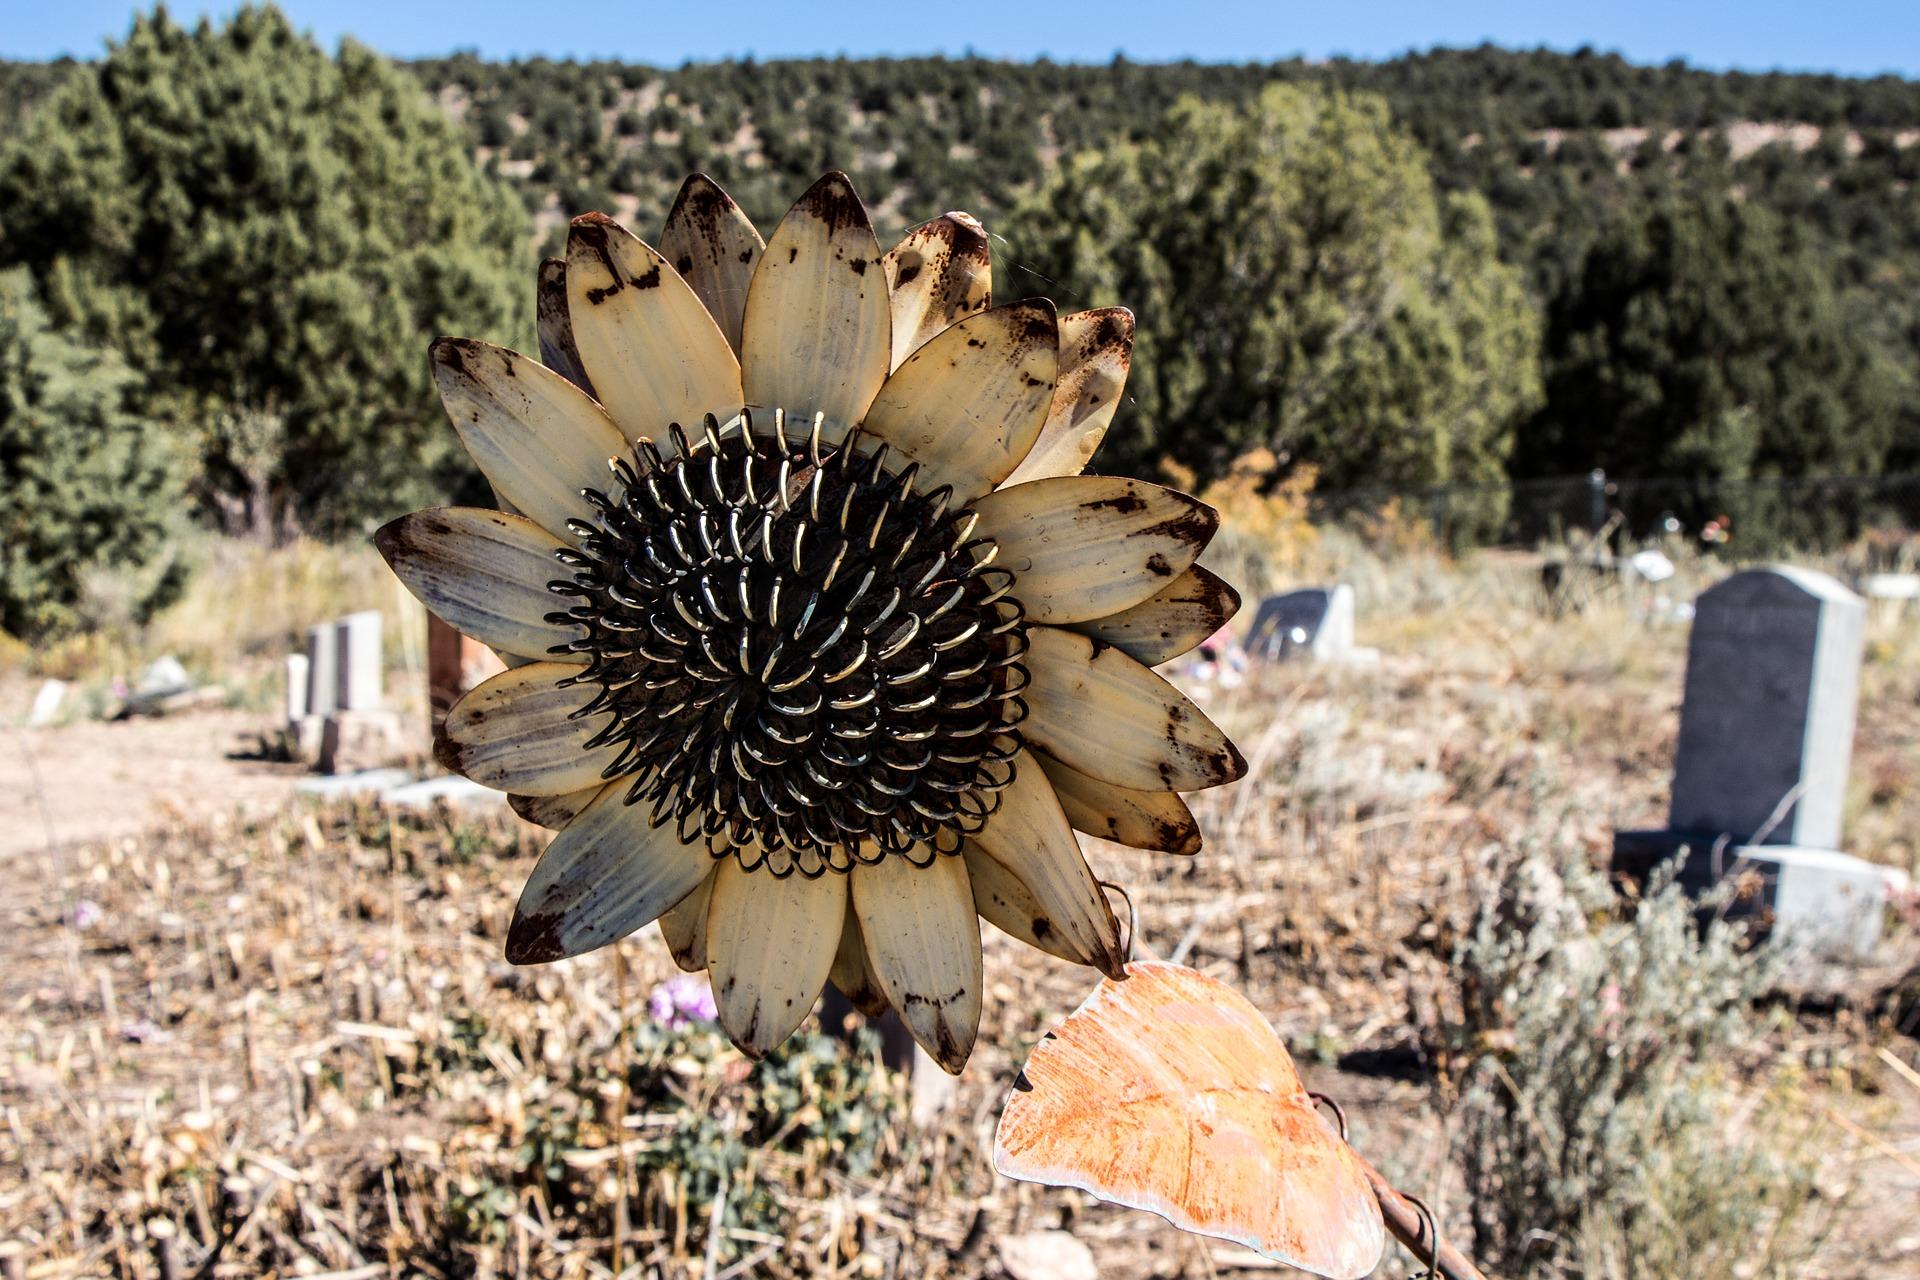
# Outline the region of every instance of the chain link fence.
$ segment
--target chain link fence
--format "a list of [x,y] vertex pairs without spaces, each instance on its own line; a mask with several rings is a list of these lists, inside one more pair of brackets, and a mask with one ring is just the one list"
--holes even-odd
[[1488,545],[1529,546],[1617,532],[1626,537],[1685,536],[1712,542],[1737,542],[1743,554],[1759,556],[1792,550],[1833,552],[1873,532],[1910,533],[1920,530],[1920,473],[1867,476],[1813,476],[1730,480],[1681,477],[1612,478],[1597,470],[1586,475],[1524,480],[1501,486],[1432,488],[1423,490],[1359,489],[1312,494],[1312,512],[1317,521],[1361,526],[1384,521],[1419,521],[1427,525],[1436,541],[1455,550]]

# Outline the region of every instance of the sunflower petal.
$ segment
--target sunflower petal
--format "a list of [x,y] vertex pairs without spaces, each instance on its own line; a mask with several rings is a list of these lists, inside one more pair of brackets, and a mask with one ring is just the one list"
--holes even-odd
[[709,910],[715,876],[710,874],[689,894],[659,916],[658,925],[676,965],[687,972],[698,972],[707,968],[707,946]]
[[1183,800],[1175,792],[1131,790],[1093,779],[1052,759],[1039,750],[1030,753],[1046,774],[1070,823],[1079,831],[1129,847],[1189,855],[1198,853],[1202,845],[1201,831]]
[[1048,477],[1080,474],[1096,452],[1119,405],[1129,371],[1135,320],[1128,309],[1116,307],[1068,314],[1059,318],[1061,352],[1059,377],[1047,419],[1032,450],[1006,482],[1011,485]]
[[450,709],[435,753],[445,767],[484,785],[509,792],[557,797],[603,782],[603,773],[621,754],[617,744],[589,748],[586,743],[608,724],[608,714],[575,715],[601,692],[596,684],[563,685],[563,679],[580,675],[580,666],[540,661],[501,672],[467,692]]
[[1086,964],[1087,960],[1068,946],[1061,935],[1050,931],[1051,923],[1038,899],[1022,881],[1004,866],[969,843],[963,850],[976,911],[980,917],[1014,939],[1045,953],[1075,964]]
[[709,311],[736,354],[740,349],[741,329],[747,293],[763,243],[758,231],[733,199],[707,175],[695,173],[685,181],[667,217],[659,245],[661,255],[679,272]]
[[1017,302],[975,315],[944,331],[908,358],[881,388],[865,420],[864,430],[922,467],[925,488],[949,483],[962,503],[989,491],[1019,464],[1041,428],[1052,394],[1058,352],[1052,304],[1041,299]]
[[846,175],[834,171],[818,180],[782,219],[762,256],[750,286],[742,328],[741,360],[747,404],[757,407],[780,408],[808,420],[820,411],[839,435],[860,421],[887,374],[891,340],[890,310],[878,244],[866,214]]
[[979,929],[964,862],[959,856],[938,856],[923,869],[891,854],[874,865],[857,864],[851,873],[852,898],[873,974],[917,1042],[947,1071],[957,1075],[968,1059],[977,1035],[982,1003],[982,972]]
[[849,894],[845,919],[829,978],[837,990],[860,1012],[870,1018],[878,1018],[889,1008],[887,998],[872,970],[860,932],[857,916]]
[[578,791],[556,796],[537,796],[521,794],[509,794],[508,803],[515,813],[532,824],[557,831],[563,828],[598,796],[604,784],[597,784]]
[[586,634],[583,626],[546,621],[558,602],[545,583],[562,576],[552,557],[559,543],[546,531],[526,518],[480,508],[444,508],[411,513],[381,527],[373,542],[401,582],[433,612],[457,630],[489,646],[519,655],[541,655]]
[[1236,747],[1196,706],[1158,675],[1116,649],[1070,631],[1044,626],[1028,628],[1029,649],[1024,660],[1033,680],[1024,695],[1030,712],[1020,731],[1027,742],[1073,769],[1102,781],[1137,790],[1192,791],[1223,784],[1244,775],[1246,764]]
[[[1012,783],[1000,793],[1000,806],[970,841],[970,850],[997,864],[1025,886],[1034,913],[1017,922],[1041,949],[1119,977],[1123,962],[1117,921],[1096,882],[1046,774],[1024,750],[1015,757]],[[1002,923],[1006,913],[980,906],[982,891],[977,880],[973,887],[979,913],[1012,934],[1024,936]],[[977,857],[968,860],[970,870],[980,865]]]
[[590,395],[594,394],[592,385],[581,363],[579,352],[574,340],[568,306],[566,278],[567,266],[564,259],[550,258],[542,261],[538,273],[537,304],[537,326],[541,363]]
[[694,291],[659,253],[603,214],[587,214],[573,220],[567,246],[567,288],[574,338],[598,399],[629,440],[663,440],[670,422],[695,430],[709,412],[725,421],[738,413],[742,403],[739,363],[723,332]]
[[647,924],[688,894],[713,872],[713,858],[702,845],[682,844],[672,824],[650,826],[647,806],[625,804],[626,781],[618,780],[604,787],[597,798],[553,840],[532,872],[516,906],[506,945],[506,958],[515,964],[544,963],[576,955],[613,943]]
[[997,564],[1016,574],[1016,593],[1030,621],[1059,625],[1104,617],[1150,599],[1190,566],[1211,539],[1219,524],[1213,508],[1177,491],[1126,477],[1077,476],[1052,478],[998,490],[973,504],[979,519],[976,533],[994,538],[1000,548]]
[[831,969],[840,939],[847,893],[847,876],[830,872],[811,878],[797,873],[778,878],[765,871],[744,871],[736,860],[728,859],[716,871],[709,912],[708,953],[714,995],[721,1022],[737,1047],[756,1060],[788,1037],[812,1010]]
[[908,231],[883,260],[890,293],[893,344],[890,368],[897,368],[906,358],[943,330],[991,304],[991,264],[989,244],[983,226],[968,213],[952,211]]
[[597,403],[563,377],[524,355],[473,339],[441,338],[430,348],[433,372],[445,409],[469,454],[498,493],[522,514],[570,546],[579,540],[567,530],[567,519],[590,517],[594,512],[580,496],[581,489],[609,486],[609,459],[627,453],[627,442]]
[[1113,645],[1147,666],[1159,665],[1192,650],[1225,625],[1236,614],[1241,602],[1238,593],[1222,579],[1196,564],[1146,601],[1116,613],[1074,625],[1073,630]]

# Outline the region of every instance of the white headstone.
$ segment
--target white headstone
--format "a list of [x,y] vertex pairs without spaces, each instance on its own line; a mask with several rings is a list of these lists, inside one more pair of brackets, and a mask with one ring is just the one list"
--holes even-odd
[[285,659],[285,714],[288,725],[294,725],[308,714],[310,661],[304,654],[288,654]]
[[1797,568],[1777,567],[1737,573],[1701,595],[1692,627],[1669,822],[1671,829],[1750,842],[1778,815],[1763,842],[1826,849],[1839,848],[1864,638],[1864,603],[1826,574]]
[[362,611],[343,617],[336,625],[338,649],[338,687],[337,710],[366,711],[379,708],[383,700],[383,657],[381,615],[376,611]]

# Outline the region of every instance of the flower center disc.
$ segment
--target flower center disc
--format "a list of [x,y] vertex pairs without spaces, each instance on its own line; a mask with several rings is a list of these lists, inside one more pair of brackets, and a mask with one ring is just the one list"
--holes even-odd
[[550,585],[579,603],[554,619],[584,625],[588,634],[558,652],[586,653],[589,665],[570,682],[601,686],[581,715],[611,712],[613,719],[589,744],[622,747],[606,778],[633,777],[626,802],[649,802],[654,825],[672,820],[683,840],[702,839],[715,857],[736,856],[744,867],[811,876],[896,854],[924,865],[982,827],[1012,776],[1026,683],[1024,617],[990,539],[971,537],[975,516],[950,509],[951,489],[916,490],[917,464],[891,471],[885,444],[866,451],[858,434],[837,445],[822,443],[818,424],[796,437],[776,410],[770,432],[757,432],[748,414],[721,428],[711,416],[698,442],[672,427],[672,458],[643,441],[632,461],[614,460],[615,494],[587,493],[600,519],[573,523],[581,548],[558,554],[574,577]]

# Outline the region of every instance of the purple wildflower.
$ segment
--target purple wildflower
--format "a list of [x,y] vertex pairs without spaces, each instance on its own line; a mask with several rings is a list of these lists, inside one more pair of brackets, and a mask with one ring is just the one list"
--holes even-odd
[[702,1021],[712,1021],[718,1016],[709,983],[703,974],[678,974],[655,986],[649,997],[649,1012],[653,1019],[672,1030],[682,1030]]

